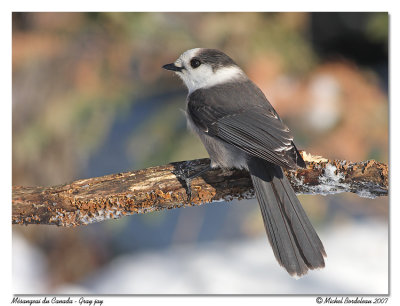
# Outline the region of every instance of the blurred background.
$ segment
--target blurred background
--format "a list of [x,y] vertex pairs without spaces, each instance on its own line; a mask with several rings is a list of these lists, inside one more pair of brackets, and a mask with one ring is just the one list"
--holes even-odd
[[[12,117],[12,185],[47,186],[65,183],[73,180],[144,168],[176,161],[207,157],[201,142],[187,130],[184,115],[186,89],[177,77],[160,66],[174,61],[185,50],[197,47],[217,48],[231,56],[263,91],[294,134],[298,148],[327,158],[357,161],[372,159],[388,164],[388,13],[13,13],[12,54],[13,108]],[[326,269],[312,272],[299,280],[292,279],[277,263],[269,246],[256,200],[223,202],[188,208],[125,217],[83,227],[65,228],[38,225],[24,226],[13,225],[13,289],[17,294],[155,294],[291,294],[388,294],[388,197],[365,199],[352,194],[326,196],[301,195],[300,199],[323,242],[328,255]]]

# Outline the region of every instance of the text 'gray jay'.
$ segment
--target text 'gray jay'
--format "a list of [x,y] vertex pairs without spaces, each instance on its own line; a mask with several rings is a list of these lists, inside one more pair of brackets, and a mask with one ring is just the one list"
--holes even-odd
[[326,255],[323,245],[303,209],[281,167],[293,169],[306,166],[293,141],[293,137],[289,129],[282,121],[263,93],[246,75],[229,56],[220,51],[213,49],[196,48],[185,52],[173,63],[162,66],[166,69],[174,71],[184,82],[188,89],[187,107],[186,112],[188,124],[192,130],[198,134],[210,156],[212,167],[245,169],[249,171],[260,207],[267,234],[277,261],[292,275],[299,276],[306,274],[309,269],[321,268],[325,266],[324,259]]

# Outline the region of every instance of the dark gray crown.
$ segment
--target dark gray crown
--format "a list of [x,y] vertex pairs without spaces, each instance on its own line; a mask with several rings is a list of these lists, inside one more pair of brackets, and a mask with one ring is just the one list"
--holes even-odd
[[210,65],[214,71],[219,68],[224,67],[228,67],[236,65],[236,63],[228,56],[224,53],[218,50],[214,49],[201,49],[199,53],[194,58],[198,58],[202,63]]

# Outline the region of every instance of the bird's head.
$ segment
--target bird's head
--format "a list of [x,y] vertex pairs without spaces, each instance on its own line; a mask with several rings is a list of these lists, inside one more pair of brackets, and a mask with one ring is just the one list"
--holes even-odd
[[222,52],[215,49],[196,48],[185,51],[174,63],[164,65],[162,68],[173,71],[181,78],[187,87],[190,93],[198,89],[203,88],[211,87],[222,83],[226,83],[236,79],[245,77],[244,73],[231,58]]

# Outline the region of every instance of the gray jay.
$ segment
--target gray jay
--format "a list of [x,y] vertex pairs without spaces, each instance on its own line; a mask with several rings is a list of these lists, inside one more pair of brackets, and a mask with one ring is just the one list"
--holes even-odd
[[263,93],[246,75],[232,59],[221,51],[213,49],[196,48],[186,51],[173,63],[165,65],[162,68],[174,71],[183,81],[188,89],[186,114],[189,127],[200,137],[210,157],[212,167],[245,169],[249,171],[261,211],[266,231],[275,256],[280,265],[284,267],[291,276],[300,276],[306,274],[309,269],[324,268],[326,255],[323,245],[308,218],[292,187],[283,172],[282,167],[293,169],[306,166],[294,143],[292,134],[289,129],[282,121]]

